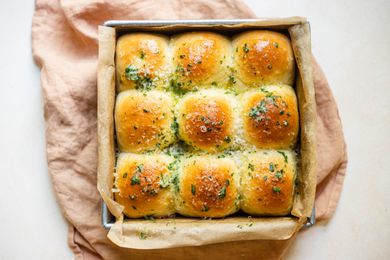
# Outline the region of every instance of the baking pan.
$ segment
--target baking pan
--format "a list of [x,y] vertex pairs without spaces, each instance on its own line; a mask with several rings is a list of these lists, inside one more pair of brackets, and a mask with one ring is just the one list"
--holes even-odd
[[[264,27],[276,30],[282,30],[287,28],[287,26],[307,21],[301,17],[290,17],[285,19],[276,19],[280,22],[275,24],[272,18],[262,19],[231,19],[225,20],[221,19],[215,20],[130,20],[132,21],[124,20],[110,20],[105,22],[104,26],[115,28],[119,35],[125,32],[132,32],[147,31],[154,32],[157,30],[160,32],[164,32],[169,35],[174,26],[174,34],[179,33],[182,31],[189,31],[204,30],[215,31],[227,34],[233,34],[243,30],[238,26],[244,23],[247,24],[245,30],[259,28],[258,22]],[[115,221],[115,217],[111,214],[103,200],[102,199],[101,216],[102,225],[103,225],[105,229],[110,229]],[[315,224],[315,207],[313,207],[312,213],[303,227],[309,227]],[[252,24],[257,23],[257,26]]]

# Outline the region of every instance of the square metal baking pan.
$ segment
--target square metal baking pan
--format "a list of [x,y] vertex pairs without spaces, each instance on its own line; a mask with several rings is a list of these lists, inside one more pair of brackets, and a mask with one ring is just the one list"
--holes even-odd
[[[159,32],[167,32],[167,35],[172,30],[171,26],[175,26],[175,33],[178,33],[182,31],[205,30],[220,32],[228,34],[233,34],[243,29],[234,27],[234,25],[239,25],[245,23],[264,22],[261,28],[284,29],[290,24],[293,25],[299,22],[306,21],[301,17],[290,17],[281,25],[271,24],[270,19],[222,19],[188,20],[110,20],[105,22],[104,26],[115,28],[119,34],[126,32],[146,31],[155,32],[158,27]],[[115,217],[111,214],[103,200],[101,200],[101,218],[102,224],[105,229],[110,229],[115,222]],[[315,207],[313,207],[312,213],[303,227],[310,227],[315,224]],[[247,28],[254,29],[259,28],[259,25],[248,25]],[[268,22],[269,26],[266,26]]]

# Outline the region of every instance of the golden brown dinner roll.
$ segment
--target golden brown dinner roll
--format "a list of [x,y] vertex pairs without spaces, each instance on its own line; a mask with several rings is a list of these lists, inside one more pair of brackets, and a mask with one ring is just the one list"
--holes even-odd
[[174,121],[173,111],[174,101],[170,94],[156,90],[143,93],[136,90],[127,90],[119,94],[116,99],[115,116],[115,120],[117,140],[119,147],[122,152],[140,152],[157,148],[163,149],[172,143],[175,139],[175,134],[171,126]]
[[168,164],[172,163],[172,158],[166,155],[148,155],[126,154],[121,153],[118,157],[116,171],[116,177],[115,181],[116,187],[115,200],[119,203],[124,206],[124,214],[128,217],[133,218],[137,218],[145,216],[151,216],[160,217],[170,215],[174,213],[174,203],[173,194],[170,188],[171,180],[171,173],[168,168]]
[[230,158],[219,158],[211,156],[198,156],[182,160],[180,164],[178,172],[176,203],[176,211],[184,216],[199,217],[208,217],[217,218],[226,216],[235,212],[239,209],[238,194],[237,186],[238,182],[236,173],[237,171],[234,161]]
[[241,186],[241,209],[245,212],[251,215],[287,215],[290,213],[293,203],[294,186],[296,170],[296,163],[294,154],[286,150],[275,151],[271,150],[254,153],[250,155],[241,172],[242,181]]
[[179,135],[182,140],[196,148],[212,152],[218,151],[231,145],[234,137],[234,129],[236,118],[235,114],[236,106],[234,97],[228,94],[225,94],[223,90],[210,89],[208,90],[202,90],[195,93],[188,93],[180,100],[177,106],[176,116],[179,127]]
[[216,86],[225,87],[229,81],[231,58],[231,43],[226,37],[210,32],[191,32],[174,36],[172,41],[173,55],[173,67],[174,75],[173,79],[175,86],[184,89],[192,89],[203,86]]
[[165,36],[147,33],[132,33],[123,35],[118,39],[116,49],[116,67],[118,84],[118,91],[135,88],[140,89],[151,89],[155,87],[163,87],[168,84],[169,72],[169,66],[168,64],[170,59],[168,51],[169,39]]
[[291,147],[296,143],[299,127],[299,119],[296,96],[292,87],[285,85],[271,86],[264,87],[259,90],[249,91],[242,96],[242,115],[244,127],[244,136],[247,141],[259,148],[272,148],[279,149]]
[[256,31],[251,31],[240,34],[233,39],[233,49],[235,78],[239,82],[248,86],[259,86],[271,84],[282,84],[293,85],[295,70],[295,63],[292,49],[290,41],[288,37],[280,33],[269,31],[258,30]]

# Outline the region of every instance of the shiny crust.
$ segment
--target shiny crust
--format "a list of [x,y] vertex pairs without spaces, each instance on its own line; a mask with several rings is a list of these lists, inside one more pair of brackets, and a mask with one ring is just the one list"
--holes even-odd
[[192,89],[196,87],[206,87],[211,85],[225,87],[228,82],[230,72],[229,65],[231,65],[231,43],[226,37],[210,32],[191,32],[176,36],[172,39],[173,57],[173,63],[174,79],[179,86],[180,87],[186,89]]
[[170,188],[170,181],[171,174],[167,167],[172,161],[171,157],[163,155],[150,155],[120,154],[117,162],[116,181],[115,180],[117,191],[115,194],[115,200],[119,203],[124,206],[124,214],[130,218],[137,218],[145,216],[163,217],[175,213],[173,194]]
[[282,84],[293,85],[294,81],[295,67],[295,63],[292,49],[290,41],[288,37],[280,33],[269,31],[259,31],[251,31],[240,34],[233,39],[234,66],[235,76],[238,81],[247,86],[259,86],[271,84]]
[[175,139],[175,134],[171,127],[174,119],[172,110],[174,106],[173,99],[168,93],[157,91],[151,91],[144,93],[134,90],[130,90],[119,93],[116,102],[115,113],[116,131],[119,147],[122,152],[140,152],[152,149],[160,148],[161,149],[171,144]]
[[176,116],[179,127],[179,136],[188,144],[200,149],[213,152],[229,147],[231,145],[234,134],[234,123],[235,119],[234,110],[234,98],[226,94],[221,90],[204,90],[196,93],[191,93],[184,96],[178,104]]
[[255,215],[269,215],[280,216],[289,214],[293,204],[293,200],[294,184],[296,172],[296,164],[295,157],[292,152],[286,150],[280,151],[269,151],[259,152],[250,156],[247,162],[243,165],[243,169],[241,173],[242,180],[241,187],[241,209],[248,214]]
[[[294,147],[298,136],[299,120],[296,96],[293,88],[285,84],[293,84],[295,65],[289,39],[280,33],[264,31],[252,31],[234,37],[233,44],[225,37],[211,32],[193,32],[174,36],[168,49],[167,37],[144,33],[130,34],[120,37],[117,44],[117,77],[119,86],[115,109],[115,122],[117,141],[120,151],[136,154],[120,154],[117,163],[114,197],[117,202],[125,206],[124,214],[132,219],[147,216],[162,217],[177,213],[183,216],[221,218],[232,214],[241,209],[250,215],[286,215],[290,213],[293,202],[293,192],[296,169],[295,156],[288,150],[276,151],[256,149],[289,149]],[[174,159],[161,153],[164,148],[169,147],[168,155],[176,154],[176,145],[168,147],[179,139],[191,147],[179,143],[178,148],[185,152]],[[276,82],[280,85],[269,85]]]
[[281,86],[272,86],[264,87],[259,90],[247,92],[243,95],[242,100],[243,105],[242,115],[244,127],[244,136],[247,141],[259,148],[269,148],[280,149],[292,147],[295,145],[297,139],[299,127],[299,119],[296,95],[293,89],[286,85]]
[[179,170],[179,177],[176,207],[177,212],[185,216],[200,217],[207,217],[218,218],[226,216],[239,210],[236,169],[235,162],[228,158],[222,158],[218,159],[215,157],[202,156],[188,159],[183,161]]
[[[131,33],[119,37],[116,48],[116,68],[119,91],[136,88],[144,88],[161,87],[168,82],[169,73],[168,68],[169,68],[168,63],[170,58],[168,50],[169,41],[167,37],[161,35],[146,33]],[[126,75],[126,68],[131,65],[130,79]]]

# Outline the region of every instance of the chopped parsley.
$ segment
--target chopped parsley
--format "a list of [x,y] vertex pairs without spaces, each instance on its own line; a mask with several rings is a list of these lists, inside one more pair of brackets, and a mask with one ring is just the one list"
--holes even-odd
[[223,199],[226,195],[226,187],[224,187],[219,191],[218,196],[219,199]]
[[254,165],[250,163],[248,165],[248,169],[252,171],[254,171]]
[[170,82],[170,87],[173,93],[180,96],[184,95],[187,91],[181,87],[183,85],[179,82],[176,81],[178,80],[171,79]]
[[185,70],[182,66],[178,65],[175,70],[175,72],[180,73],[182,73],[183,77],[184,75]]
[[168,164],[167,168],[169,168],[167,169],[171,171],[175,170],[176,166],[176,163],[174,162],[170,162],[172,163]]
[[137,173],[141,173],[143,171],[144,167],[144,165],[142,164],[136,166],[136,171]]
[[272,163],[270,163],[269,166],[269,171],[274,172],[274,171],[276,167],[276,165]]
[[138,69],[135,67],[131,65],[130,65],[126,67],[125,72],[126,77],[128,80],[135,81],[139,80]]
[[149,74],[141,75],[137,67],[130,65],[126,67],[125,71],[125,75],[128,80],[133,81],[136,83],[136,89],[146,90],[150,90],[153,86],[153,81]]
[[224,140],[226,143],[230,143],[231,141],[231,137],[229,136],[225,136]]
[[179,126],[177,122],[177,118],[175,116],[174,119],[171,125],[171,129],[172,129],[176,137],[178,134],[179,130]]
[[227,186],[231,185],[230,184],[230,182],[227,178],[225,184]]
[[202,211],[205,212],[209,211],[210,207],[206,205],[203,205],[202,207]]
[[230,75],[229,78],[229,82],[232,84],[236,84],[236,80],[235,80],[234,76]]
[[125,172],[122,177],[125,178],[127,178],[128,174],[129,173]]
[[285,164],[286,163],[288,163],[288,156],[284,153],[286,152],[280,151],[276,151],[283,156]]
[[246,42],[243,47],[243,51],[246,53],[248,53],[250,49],[249,50],[248,46]]
[[151,111],[149,110],[144,108],[143,111],[145,113],[149,113]]
[[161,188],[165,188],[169,186],[170,182],[170,181],[168,177],[168,176],[162,174],[161,173],[160,178],[159,184]]
[[277,171],[275,174],[275,177],[280,180],[281,178],[282,180],[283,174],[283,170],[279,170],[281,171]]
[[214,81],[210,84],[213,86],[217,86],[217,82],[215,81]]
[[196,192],[196,188],[194,184],[191,184],[191,192],[195,197]]
[[142,240],[146,240],[148,237],[146,233],[142,231],[139,233],[139,238]]
[[176,193],[177,191],[178,193],[180,189],[179,186],[179,179],[178,174],[175,174],[172,180],[172,184],[174,185]]
[[274,193],[280,193],[281,192],[281,188],[277,186],[273,186],[272,189]]
[[256,118],[260,116],[260,114],[265,114],[267,111],[266,104],[265,100],[261,100],[256,106],[251,108],[249,112],[249,116],[253,118]]
[[137,173],[133,175],[131,181],[131,185],[141,184],[140,183],[140,181],[139,174]]
[[274,42],[273,44],[277,49],[279,46],[278,42]]

